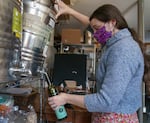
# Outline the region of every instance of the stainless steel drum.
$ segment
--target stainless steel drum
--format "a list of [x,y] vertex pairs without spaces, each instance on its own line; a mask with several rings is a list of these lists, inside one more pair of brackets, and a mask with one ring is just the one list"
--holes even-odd
[[52,12],[52,11],[49,6],[51,6],[50,1],[51,0],[24,0],[24,5],[23,10],[24,8],[23,19],[23,36],[21,54],[21,58],[23,66],[26,69],[30,69],[33,76],[36,76],[37,74],[37,70],[38,68],[42,68],[44,63],[45,57],[44,53],[47,51],[44,51],[48,48],[49,40],[50,42],[51,31],[55,30],[54,29],[55,20],[54,19],[54,15]]
[[22,1],[23,0],[0,0],[0,84],[14,80],[14,78],[13,77],[9,75],[9,67],[13,66],[18,67],[19,65],[19,52],[21,43],[22,31],[21,21],[23,8]]
[[24,2],[32,2],[30,1],[37,3],[39,3],[41,5],[48,7],[48,8],[52,6],[52,5],[51,1],[54,1],[52,0],[24,0]]

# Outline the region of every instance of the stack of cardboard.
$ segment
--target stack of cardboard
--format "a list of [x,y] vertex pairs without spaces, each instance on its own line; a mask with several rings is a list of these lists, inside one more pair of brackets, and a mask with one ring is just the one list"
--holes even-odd
[[61,39],[62,43],[67,44],[80,44],[81,42],[82,37],[81,30],[79,29],[62,29],[61,35]]

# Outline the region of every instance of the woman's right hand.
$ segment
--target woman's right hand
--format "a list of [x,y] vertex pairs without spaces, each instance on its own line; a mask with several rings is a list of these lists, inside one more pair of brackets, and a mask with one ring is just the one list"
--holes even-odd
[[70,13],[72,10],[72,8],[71,8],[62,1],[60,0],[56,0],[56,2],[55,2],[58,6],[58,10],[56,15],[55,18],[57,19],[60,15],[67,14],[72,14]]
[[60,94],[52,97],[48,97],[48,103],[51,107],[54,111],[57,107],[58,107],[62,105],[65,105],[67,102],[67,94],[65,93],[60,93]]

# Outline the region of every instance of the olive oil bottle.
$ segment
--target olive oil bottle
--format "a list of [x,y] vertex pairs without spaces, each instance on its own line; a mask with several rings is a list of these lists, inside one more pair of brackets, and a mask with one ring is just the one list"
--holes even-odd
[[[67,118],[67,113],[65,108],[62,104],[62,106],[57,107],[55,111],[56,116],[58,120],[61,120]],[[58,95],[59,92],[58,91],[52,83],[50,86],[49,84],[49,88],[47,89],[49,89],[49,93],[51,97],[54,96]]]

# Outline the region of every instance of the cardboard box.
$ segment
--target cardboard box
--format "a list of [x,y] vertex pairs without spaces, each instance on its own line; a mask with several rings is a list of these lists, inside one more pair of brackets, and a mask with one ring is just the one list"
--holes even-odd
[[71,44],[80,44],[81,40],[81,35],[82,37],[81,32],[81,30],[79,29],[62,29],[61,35],[61,39],[62,43]]

